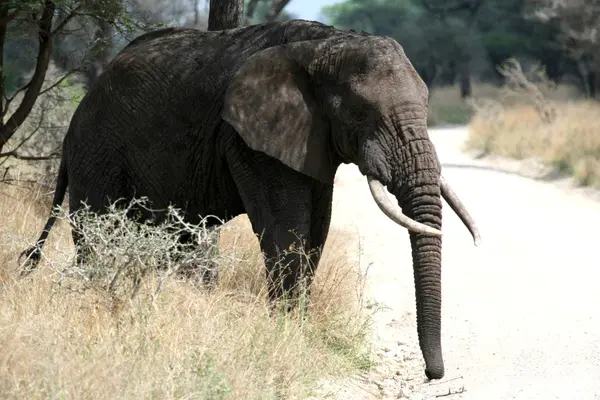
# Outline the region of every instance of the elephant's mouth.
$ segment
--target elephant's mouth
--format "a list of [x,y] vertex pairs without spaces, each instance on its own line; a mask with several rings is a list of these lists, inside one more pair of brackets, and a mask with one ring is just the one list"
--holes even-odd
[[[425,234],[435,236],[442,236],[441,231],[416,221],[405,215],[400,207],[391,201],[385,192],[383,184],[372,176],[367,176],[369,188],[376,203],[385,215],[393,221],[412,232]],[[441,195],[459,217],[471,234],[473,238],[475,246],[478,246],[481,240],[479,231],[473,219],[462,202],[443,177],[441,175],[440,182]]]

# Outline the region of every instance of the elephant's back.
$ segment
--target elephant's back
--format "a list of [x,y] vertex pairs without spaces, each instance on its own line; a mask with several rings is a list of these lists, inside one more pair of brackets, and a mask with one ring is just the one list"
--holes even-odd
[[[73,119],[80,129],[74,129],[72,135],[81,140],[97,141],[93,136],[98,134],[98,127],[123,141],[134,141],[136,146],[145,147],[161,141],[169,141],[169,145],[180,143],[183,148],[186,135],[207,135],[216,132],[222,122],[219,116],[223,105],[223,100],[228,84],[241,65],[253,54],[267,48],[287,42],[330,35],[329,30],[321,24],[305,21],[288,21],[255,25],[226,31],[204,31],[188,28],[164,28],[141,35],[124,48],[107,66],[93,87],[84,98]],[[309,32],[308,37],[300,33],[292,35],[292,32]]]
[[111,81],[115,89],[122,85],[126,89],[131,89],[128,84],[131,80],[138,81],[148,80],[162,82],[174,90],[179,88],[172,86],[178,82],[189,82],[190,77],[198,75],[214,62],[219,52],[219,35],[214,32],[204,32],[193,29],[175,28],[168,28],[163,30],[155,31],[139,37],[133,41],[118,54],[107,66],[100,78],[105,77]]
[[105,72],[113,78],[120,74],[134,71],[148,75],[155,74],[160,75],[171,88],[176,89],[171,85],[179,82],[190,88],[193,78],[199,85],[203,82],[210,83],[214,86],[220,78],[231,76],[247,58],[256,52],[274,45],[272,30],[279,27],[258,25],[225,31],[202,31],[190,28],[166,28],[147,33],[137,38],[122,50],[108,65]]
[[95,87],[89,95],[97,98],[94,102],[108,102],[122,106],[126,110],[130,110],[130,105],[138,104],[145,110],[152,109],[154,112],[144,117],[148,123],[161,124],[176,122],[184,122],[191,117],[206,113],[207,109],[220,105],[230,80],[245,60],[253,54],[269,46],[267,40],[255,35],[256,28],[246,28],[227,31],[208,32],[185,28],[167,28],[141,36],[133,41],[112,60],[99,78]]
[[[117,134],[127,131],[128,135],[143,136],[136,139],[138,143],[143,143],[145,137],[150,141],[155,133],[163,135],[168,132],[181,132],[196,123],[194,119],[198,114],[193,108],[213,103],[219,95],[220,89],[226,83],[221,74],[210,76],[210,65],[217,55],[211,44],[218,35],[212,32],[203,32],[191,29],[166,29],[135,40],[111,61],[82,101],[80,107],[81,125],[103,126]],[[200,49],[205,49],[203,58],[198,56]]]
[[124,187],[135,186],[137,194],[160,198],[160,193],[169,193],[177,200],[184,197],[182,187],[188,187],[197,169],[197,156],[194,151],[205,146],[205,142],[210,140],[221,122],[219,115],[227,79],[223,66],[215,74],[211,71],[219,55],[220,33],[204,32],[188,29],[175,29],[159,32],[135,42],[115,57],[83,99],[73,116],[64,145],[66,157],[73,170],[72,181],[85,192],[94,190],[93,185],[104,181],[108,175],[122,177]]

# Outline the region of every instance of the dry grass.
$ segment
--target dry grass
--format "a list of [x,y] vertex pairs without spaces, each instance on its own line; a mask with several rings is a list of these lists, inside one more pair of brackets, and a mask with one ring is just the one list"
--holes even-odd
[[323,377],[355,373],[370,366],[368,355],[368,318],[360,309],[362,277],[346,252],[359,249],[347,249],[348,236],[340,232],[331,232],[316,278],[308,318],[300,318],[298,314],[269,317],[267,303],[264,298],[265,282],[261,256],[246,217],[233,220],[220,236],[221,253],[234,256],[220,261],[221,283],[215,291],[207,292],[192,284],[174,279],[167,280],[160,294],[152,301],[148,301],[158,278],[152,274],[146,277],[138,295],[132,300],[118,302],[101,290],[72,291],[56,284],[60,276],[55,267],[69,262],[73,249],[68,225],[60,220],[45,247],[47,262],[25,279],[19,279],[16,269],[18,253],[26,246],[22,239],[35,240],[45,220],[50,198],[34,186],[27,188],[2,185],[0,189],[0,346],[0,398],[7,399],[52,398],[69,399],[175,399],[257,399],[304,398],[317,388],[317,382]]
[[505,89],[505,96],[499,101],[491,101],[479,106],[476,114],[470,124],[468,147],[480,150],[485,154],[494,154],[519,159],[536,158],[554,167],[558,170],[571,174],[578,184],[600,187],[600,136],[598,132],[597,116],[600,111],[600,102],[578,99],[573,87],[564,86],[554,87],[542,78],[537,80],[532,79],[520,70],[514,70],[508,74],[513,74],[512,81],[522,83],[509,85]]
[[[523,99],[523,95],[519,95],[512,90],[509,92],[505,88],[486,83],[478,82],[474,82],[472,86],[472,97],[464,101],[460,96],[460,88],[456,85],[452,86],[436,87],[431,91],[431,96],[429,100],[428,119],[428,125],[433,126],[458,125],[468,124],[477,112],[478,107],[474,107],[473,102],[478,103],[483,99],[499,101],[508,106],[521,104]],[[543,94],[548,100],[558,102],[563,102],[571,100],[578,96],[578,91],[574,86],[568,85],[557,85],[559,86],[549,88],[541,87]],[[535,68],[533,73],[539,73]]]
[[488,153],[519,159],[535,157],[573,176],[578,184],[600,187],[600,135],[598,130],[597,117],[600,112],[600,104],[594,101],[579,101],[555,105],[558,113],[554,121],[550,124],[543,122],[534,106],[520,106],[503,110],[494,117],[485,114],[477,115],[470,124],[470,137],[468,145]]
[[[429,100],[428,117],[428,124],[431,126],[460,125],[467,124],[472,117],[473,111],[469,103],[460,97],[460,90],[458,86],[446,86],[444,87],[437,87],[433,89]],[[482,83],[473,84],[473,96],[478,97],[494,97],[498,91],[497,87],[493,85]]]

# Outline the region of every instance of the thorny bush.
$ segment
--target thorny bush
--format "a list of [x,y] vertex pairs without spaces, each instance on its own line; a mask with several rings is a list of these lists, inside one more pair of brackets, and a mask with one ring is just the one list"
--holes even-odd
[[[93,213],[87,205],[71,214],[59,207],[58,218],[68,221],[81,238],[76,247],[78,255],[74,255],[66,265],[57,269],[61,276],[59,282],[63,285],[81,290],[93,288],[102,290],[115,297],[129,296],[131,298],[135,297],[144,278],[153,275],[157,277],[156,284],[152,297],[156,297],[163,287],[165,280],[171,276],[186,276],[201,279],[206,283],[214,283],[220,256],[218,247],[219,227],[210,227],[208,223],[210,216],[203,218],[199,224],[192,224],[184,221],[180,211],[172,206],[160,211],[161,216],[159,224],[152,219],[141,221],[140,217],[148,212],[158,216],[157,211],[149,209],[147,198],[133,199],[125,207],[116,202],[110,205],[106,213],[100,214]],[[180,241],[182,235],[191,238],[185,244]]]

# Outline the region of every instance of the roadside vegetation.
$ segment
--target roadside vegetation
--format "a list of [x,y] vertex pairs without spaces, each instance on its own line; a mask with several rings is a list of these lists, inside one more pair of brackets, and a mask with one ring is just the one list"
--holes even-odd
[[[430,93],[428,115],[428,125],[431,127],[439,127],[459,125],[467,125],[475,113],[469,99],[461,99],[460,88],[453,86],[442,86],[430,89]],[[472,87],[473,94],[473,98],[492,98],[496,97],[499,90],[498,86],[486,83],[474,83]]]
[[[77,266],[66,216],[61,217],[46,246],[44,259],[37,270],[20,278],[18,254],[38,236],[50,206],[51,196],[40,186],[18,181],[0,185],[0,344],[1,356],[0,392],[3,399],[46,398],[76,399],[167,398],[206,399],[237,398],[252,399],[303,398],[315,392],[321,378],[351,375],[369,369],[369,315],[364,312],[362,291],[365,277],[359,270],[357,249],[347,248],[348,236],[342,232],[331,232],[314,285],[307,316],[298,310],[290,315],[280,313],[270,316],[261,254],[247,218],[237,218],[223,227],[217,240],[216,232],[193,226],[185,227],[198,235],[201,251],[176,253],[174,236],[166,228],[175,226],[176,215],[167,226],[142,228],[144,235],[116,209],[102,220],[89,220],[86,234],[96,247],[83,266]],[[216,263],[220,269],[220,284],[213,290],[206,289],[193,279],[185,279],[176,271],[190,261]]]
[[469,140],[466,146],[480,151],[482,156],[491,154],[520,159],[534,158],[550,166],[555,170],[572,176],[578,185],[600,187],[600,136],[597,123],[597,116],[600,111],[600,103],[594,100],[584,98],[575,88],[564,85],[556,85],[547,79],[542,69],[536,67],[525,72],[515,60],[510,60],[500,69],[506,78],[506,83],[494,97],[473,100],[475,112],[469,126]]

